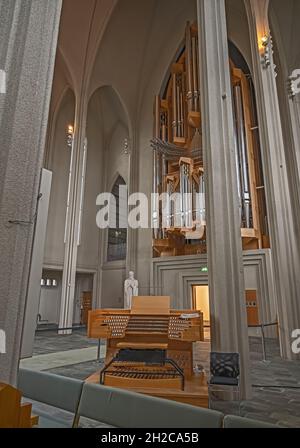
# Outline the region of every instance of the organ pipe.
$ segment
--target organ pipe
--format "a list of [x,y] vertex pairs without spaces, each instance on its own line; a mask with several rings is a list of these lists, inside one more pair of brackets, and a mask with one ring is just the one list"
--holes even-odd
[[187,69],[186,67],[187,73],[187,94],[188,112],[191,112],[193,109],[193,93],[192,66],[191,45],[191,28],[189,23],[187,24],[186,33],[186,61]]
[[[155,102],[155,114],[154,133],[156,140],[152,142],[155,152],[153,174],[154,180],[153,184],[154,192],[159,193],[165,193],[171,197],[173,193],[181,193],[178,209],[171,200],[167,204],[167,214],[166,218],[168,226],[174,232],[187,240],[199,240],[200,252],[205,245],[205,229],[206,223],[205,200],[205,177],[202,154],[199,73],[199,42],[196,27],[188,22],[185,34],[185,50],[171,68],[170,79],[166,87],[163,99],[156,97]],[[235,133],[234,138],[238,192],[241,227],[248,230],[241,233],[243,237],[252,243],[255,238],[259,239],[263,235],[267,235],[267,225],[264,221],[266,215],[264,190],[257,190],[257,185],[264,185],[261,164],[258,131],[253,131],[257,121],[254,97],[253,86],[243,71],[230,62],[231,66],[233,97],[234,129]],[[162,225],[162,230],[155,233],[156,237],[169,238],[169,232]],[[158,205],[159,223],[162,224],[162,206]],[[259,220],[257,218],[258,210],[260,211]],[[166,247],[165,243],[160,247]]]
[[160,109],[160,102],[161,104],[160,98],[161,97],[157,96],[155,98],[155,136],[156,138],[160,138],[161,129],[160,128],[161,125],[160,120],[160,114],[161,116]]
[[192,56],[193,66],[193,88],[194,106],[194,110],[197,111],[198,111],[198,86],[197,79],[198,75],[197,58],[196,42],[196,38],[194,36],[192,39],[192,52],[193,58]]
[[240,177],[242,197],[243,209],[243,216],[244,224],[246,228],[251,228],[251,223],[250,221],[251,217],[251,209],[250,211],[251,203],[249,183],[248,162],[247,148],[246,145],[244,124],[243,109],[241,88],[238,84],[234,88],[234,94],[236,115],[237,140],[239,163]]
[[172,124],[173,130],[173,138],[176,138],[177,136],[177,127],[178,123],[177,118],[177,77],[175,73],[174,73],[172,77],[173,83],[172,89],[173,95],[172,99],[173,113],[173,120]]
[[[180,88],[178,82],[176,82],[176,106],[177,114],[176,118],[177,124],[176,135],[177,137],[181,137],[181,130],[180,117],[181,113],[180,108]],[[176,75],[176,79],[177,81],[177,77]]]

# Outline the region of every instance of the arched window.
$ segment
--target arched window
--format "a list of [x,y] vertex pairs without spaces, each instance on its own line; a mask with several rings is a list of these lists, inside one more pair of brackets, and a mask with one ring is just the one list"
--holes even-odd
[[126,183],[122,177],[118,176],[111,193],[112,193],[116,200],[116,228],[109,228],[108,233],[107,262],[126,260],[127,238],[127,228],[123,227],[122,223],[127,222],[127,202],[121,207],[120,200],[120,186],[126,186]]

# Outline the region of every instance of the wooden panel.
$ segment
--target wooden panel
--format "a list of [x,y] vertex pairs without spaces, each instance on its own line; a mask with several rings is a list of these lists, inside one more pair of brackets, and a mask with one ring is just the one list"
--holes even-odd
[[170,300],[171,300],[169,296],[139,296],[132,298],[132,305],[131,314],[144,314],[153,315],[157,314],[161,315],[170,313]]
[[[126,389],[134,392],[179,402],[196,406],[204,408],[208,408],[208,394],[207,379],[205,373],[201,374],[196,374],[191,377],[185,380],[185,385],[184,390],[176,390],[160,388],[161,389],[141,388],[131,387]],[[93,383],[100,384],[100,372],[96,372],[96,373],[87,378],[86,381],[88,383]]]
[[88,314],[89,312],[92,308],[92,292],[90,291],[84,291],[86,292],[82,292],[81,303],[81,324],[83,325],[87,325],[88,323]]
[[30,404],[21,404],[21,400],[22,396],[21,392],[12,386],[0,383],[0,428],[30,428],[38,423],[38,417],[31,417],[32,405]]
[[257,291],[255,290],[246,290],[246,303],[247,315],[248,325],[259,325],[259,313],[257,299]]
[[19,428],[30,428],[31,426],[31,420],[32,404],[26,403],[28,404],[22,404],[20,410],[19,424]]
[[19,421],[20,411],[21,393],[16,389],[9,385],[1,383],[0,386],[0,428],[17,428]]

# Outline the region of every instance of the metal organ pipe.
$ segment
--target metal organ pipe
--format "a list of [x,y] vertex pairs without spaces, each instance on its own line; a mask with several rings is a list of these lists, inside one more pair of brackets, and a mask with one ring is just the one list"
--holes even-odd
[[162,139],[163,141],[167,141],[167,114],[165,111],[162,116],[162,127],[161,125],[162,131]]
[[[240,161],[239,154],[238,142],[237,131],[237,127],[235,124],[234,131],[234,136],[235,154],[236,172],[238,183],[237,181],[238,189],[239,208],[240,214],[240,221],[242,224],[243,216],[243,204],[241,188],[241,179],[240,164],[239,159]],[[234,122],[236,123],[236,114],[235,107],[233,107]]]
[[190,23],[187,24],[186,35],[186,54],[187,76],[187,96],[188,108],[188,112],[191,112],[193,109],[193,91],[192,66],[191,45],[191,32]]
[[178,81],[177,80],[176,87],[176,100],[177,118],[177,137],[181,137],[181,125],[180,118],[181,114],[180,107],[180,89]]
[[181,90],[180,95],[180,133],[181,135],[179,136],[183,137],[184,135],[184,104],[183,97],[183,93]]
[[195,57],[196,63],[196,76],[195,74],[196,79],[196,83],[197,101],[197,111],[200,111],[200,100],[199,102],[200,94],[200,90],[199,81],[200,83],[199,74],[199,41],[197,36],[196,38],[196,53]]
[[160,138],[161,129],[160,110],[160,98],[161,97],[157,96],[155,98],[155,136],[156,138]]
[[167,183],[167,193],[168,197],[167,210],[167,223],[168,227],[174,227],[174,204],[172,200],[171,199],[174,192],[174,185],[172,181],[170,179]]
[[199,203],[200,211],[200,220],[201,222],[205,222],[206,218],[205,209],[205,179],[204,174],[203,172],[200,176],[199,187],[199,193],[200,205]]
[[[157,194],[161,193],[163,189],[163,166],[162,155],[158,151],[154,151],[153,168],[153,192]],[[161,101],[159,96],[156,96],[155,103],[155,136],[157,139],[166,138],[166,126],[163,125],[163,118],[165,114],[161,110]],[[161,223],[162,215],[161,204],[154,203],[152,211],[153,217],[153,223],[158,224],[159,229],[154,229],[154,238],[156,239],[161,237]]]
[[245,135],[244,123],[243,108],[241,87],[237,84],[234,88],[234,94],[236,114],[237,141],[239,161],[239,166],[241,186],[243,207],[243,218],[244,224],[246,228],[251,228],[251,200],[249,183],[248,162],[247,149]]
[[178,123],[177,116],[177,77],[175,73],[174,73],[172,77],[172,91],[173,119],[172,125],[173,129],[173,138],[176,138],[177,136],[177,127]]
[[190,165],[183,162],[180,166],[180,182],[181,204],[181,227],[192,227],[192,186],[190,172]]
[[194,106],[194,110],[197,111],[198,111],[198,86],[197,77],[198,73],[197,66],[197,54],[196,41],[196,37],[193,37],[192,40],[192,52],[193,72],[193,90]]

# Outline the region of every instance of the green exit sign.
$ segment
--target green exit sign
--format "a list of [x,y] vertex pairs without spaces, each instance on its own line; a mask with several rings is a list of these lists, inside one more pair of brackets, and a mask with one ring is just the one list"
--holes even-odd
[[208,271],[208,267],[202,267],[201,270],[202,273],[207,273]]

